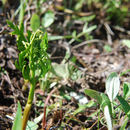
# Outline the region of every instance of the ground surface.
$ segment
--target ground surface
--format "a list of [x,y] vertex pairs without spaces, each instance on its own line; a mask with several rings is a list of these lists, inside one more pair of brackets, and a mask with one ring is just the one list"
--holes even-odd
[[[98,13],[95,21],[90,22],[89,26],[96,23],[97,27],[96,30],[92,32],[93,40],[88,40],[87,46],[82,42],[86,41],[84,37],[81,37],[82,41],[81,43],[76,41],[68,47],[66,45],[69,41],[68,39],[64,39],[52,41],[49,41],[49,47],[48,52],[51,56],[52,63],[56,62],[60,64],[64,57],[67,47],[70,49],[72,56],[75,56],[76,60],[75,66],[82,72],[82,76],[75,81],[68,79],[56,79],[58,82],[57,86],[61,89],[57,89],[52,97],[49,102],[49,106],[59,101],[58,96],[63,97],[62,93],[70,95],[70,91],[82,94],[89,100],[92,100],[84,94],[84,89],[89,88],[102,92],[105,92],[105,81],[108,75],[112,72],[116,72],[119,74],[129,69],[130,69],[130,49],[122,44],[120,40],[130,38],[130,32],[128,32],[130,26],[130,22],[126,22],[122,28],[124,28],[124,31],[119,30],[111,23],[100,20],[103,19]],[[17,101],[19,100],[22,106],[26,105],[28,89],[24,92],[22,90],[22,86],[24,82],[22,76],[21,71],[17,70],[14,64],[15,60],[18,59],[18,52],[16,44],[16,36],[10,36],[9,33],[11,30],[6,23],[6,19],[10,18],[7,12],[11,14],[8,8],[12,6],[8,5],[9,7],[6,7],[7,11],[0,13],[0,61],[0,65],[2,69],[0,75],[0,130],[11,129],[12,125],[12,121],[11,117],[14,117],[17,109]],[[74,97],[69,100],[63,98],[62,102],[63,116],[62,121],[66,122],[66,126],[69,129],[79,130],[83,127],[93,129],[97,129],[96,124],[97,119],[95,116],[90,120],[88,120],[89,115],[97,111],[96,106],[90,109],[86,109],[85,111],[80,113],[73,117],[69,113],[69,108],[73,111],[78,108],[78,102]],[[55,10],[56,18],[55,22],[47,30],[49,35],[65,35],[72,32],[73,30],[77,30],[78,33],[82,30],[84,22],[77,21],[76,19],[72,20],[73,14],[69,14],[65,12],[61,11]],[[37,84],[35,95],[34,102],[30,116],[30,120],[34,119],[43,113],[43,107],[37,104],[44,101],[48,95],[47,92],[43,93],[43,91],[39,89],[39,84]],[[55,116],[58,115],[59,111],[55,109],[51,109],[47,117],[48,122],[51,122],[50,127],[55,126],[54,124],[59,124]],[[130,74],[128,71],[124,76],[120,78],[121,82],[130,82]],[[104,46],[108,44],[111,46],[112,50],[109,52],[105,51]],[[109,29],[104,25],[108,25],[111,29],[113,34],[108,34]],[[68,120],[64,117],[73,118],[73,120]],[[105,129],[105,128],[100,123],[100,128]],[[41,127],[41,120],[39,124],[39,130]],[[46,91],[51,91],[51,88]],[[16,11],[11,8],[10,10]]]

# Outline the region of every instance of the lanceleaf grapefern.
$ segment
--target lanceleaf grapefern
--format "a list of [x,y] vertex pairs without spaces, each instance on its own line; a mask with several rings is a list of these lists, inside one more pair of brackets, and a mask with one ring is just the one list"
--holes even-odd
[[24,50],[20,52],[19,57],[19,61],[18,65],[16,62],[16,67],[20,69],[22,72],[24,79],[26,79],[30,81],[31,82],[33,82],[35,77],[35,81],[36,81],[40,78],[44,76],[48,71],[50,67],[50,62],[47,52],[46,53],[47,47],[47,43],[48,45],[47,38],[47,34],[45,33],[43,37],[43,32],[42,32],[39,30],[37,30],[34,34],[33,32],[30,38],[30,43],[23,41],[23,44],[25,48]]
[[28,98],[27,103],[25,107],[23,116],[21,130],[25,130],[26,128],[27,123],[29,115],[30,110],[32,105],[34,94],[34,92],[36,84],[40,78],[44,77],[47,72],[49,71],[50,67],[51,67],[49,58],[47,53],[48,43],[47,36],[46,32],[45,35],[42,31],[38,30],[35,32],[31,34],[31,33],[29,30],[27,33],[27,37],[25,37],[24,32],[23,33],[24,29],[22,23],[20,28],[16,25],[9,21],[7,21],[8,25],[14,30],[10,33],[13,35],[17,35],[17,45],[20,52],[18,62],[16,62],[16,67],[21,71],[24,78],[24,79],[29,81],[30,83],[30,89]]

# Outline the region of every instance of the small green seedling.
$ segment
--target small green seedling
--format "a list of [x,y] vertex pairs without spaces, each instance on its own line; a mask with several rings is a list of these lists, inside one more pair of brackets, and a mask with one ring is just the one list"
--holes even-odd
[[28,98],[27,103],[25,107],[22,122],[22,130],[25,130],[26,128],[27,123],[29,115],[30,110],[32,105],[34,94],[35,87],[40,78],[44,77],[47,72],[49,71],[50,67],[51,67],[49,58],[47,53],[48,43],[47,36],[46,32],[45,35],[42,31],[38,30],[34,33],[31,34],[29,30],[26,38],[23,32],[24,30],[22,23],[19,29],[18,26],[9,21],[7,21],[8,25],[14,30],[11,34],[13,35],[17,35],[17,45],[20,52],[18,62],[16,62],[16,67],[21,71],[24,78],[24,79],[29,81],[30,83],[30,89]]

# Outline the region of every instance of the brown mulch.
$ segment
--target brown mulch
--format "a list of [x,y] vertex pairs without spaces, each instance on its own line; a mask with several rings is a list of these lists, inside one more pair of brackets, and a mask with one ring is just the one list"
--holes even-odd
[[[75,90],[80,93],[83,93],[85,88],[90,88],[101,92],[105,92],[105,81],[108,75],[112,72],[116,72],[119,74],[125,71],[130,68],[130,51],[127,47],[122,45],[121,42],[122,37],[129,38],[128,34],[112,29],[117,33],[118,31],[119,36],[112,36],[114,40],[112,42],[112,52],[106,52],[103,47],[108,42],[106,38],[98,37],[105,42],[93,42],[89,45],[84,45],[73,49],[71,54],[76,57],[76,64],[79,65],[79,69],[83,72],[83,77],[80,79],[69,84],[69,80],[66,85],[62,88],[67,87],[70,89]],[[12,121],[11,117],[14,117],[17,110],[17,101],[19,100],[22,106],[24,106],[26,102],[27,98],[27,92],[22,92],[23,79],[20,71],[16,69],[15,64],[15,60],[18,59],[18,52],[16,44],[16,40],[15,36],[10,36],[8,33],[12,31],[6,26],[6,18],[8,17],[1,14],[0,17],[0,27],[1,31],[0,36],[0,64],[1,68],[0,77],[0,130],[11,129],[12,125]],[[87,122],[86,121],[90,114],[94,112],[98,108],[93,108],[90,110],[85,110],[85,112],[77,115],[75,120],[71,121],[72,120],[68,121],[68,129],[74,128],[72,130],[80,130],[83,125],[86,128],[90,127],[96,122],[96,118],[91,121]],[[64,56],[66,50],[63,46],[59,46],[61,43],[68,42],[64,40],[60,40],[54,45],[52,41],[48,45],[52,47],[48,52],[54,52],[51,58],[58,57],[52,61],[60,63],[60,57]],[[63,106],[62,106],[65,110],[63,114],[70,108],[74,110],[78,107],[78,103],[74,98],[69,101],[64,99],[63,102]],[[34,102],[31,114],[30,120],[32,120],[40,114],[34,112],[36,111],[40,113],[43,113],[43,108],[39,108]],[[121,82],[130,82],[130,72],[120,78]],[[53,111],[48,115],[47,120],[50,121],[52,117],[54,120],[54,116]],[[58,100],[53,97],[50,102],[51,105]],[[40,95],[40,91],[36,93],[36,99],[38,99],[38,95]],[[42,95],[44,100],[48,94]],[[57,24],[60,23],[60,20],[53,24]],[[41,121],[39,124],[39,129],[41,126]],[[56,17],[62,17],[61,14]],[[55,93],[59,94],[60,90]],[[91,128],[96,130],[96,125],[95,128]],[[64,118],[63,116],[63,120],[67,120]],[[76,45],[74,44],[72,48]],[[76,27],[76,25],[72,27]]]

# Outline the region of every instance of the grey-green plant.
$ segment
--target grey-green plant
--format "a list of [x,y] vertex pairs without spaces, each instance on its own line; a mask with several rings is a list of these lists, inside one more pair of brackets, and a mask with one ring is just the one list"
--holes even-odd
[[[130,84],[126,82],[126,83],[123,84],[123,97],[119,95],[120,86],[120,82],[119,77],[117,74],[118,73],[112,72],[108,77],[106,81],[106,94],[90,89],[87,89],[84,91],[86,95],[87,95],[95,99],[100,106],[100,110],[102,110],[104,114],[105,120],[106,118],[106,123],[109,130],[112,130],[114,127],[114,123],[115,123],[114,119],[115,113],[117,114],[118,112],[119,116],[119,120],[121,115],[120,113],[121,111],[125,113],[125,121],[123,122],[123,126],[121,126],[121,130],[126,127],[127,124],[129,119],[130,119],[130,107],[129,103],[128,98],[130,95]],[[114,100],[117,99],[118,99],[120,103],[121,104],[116,104],[118,103]],[[102,122],[101,119],[100,122]]]

